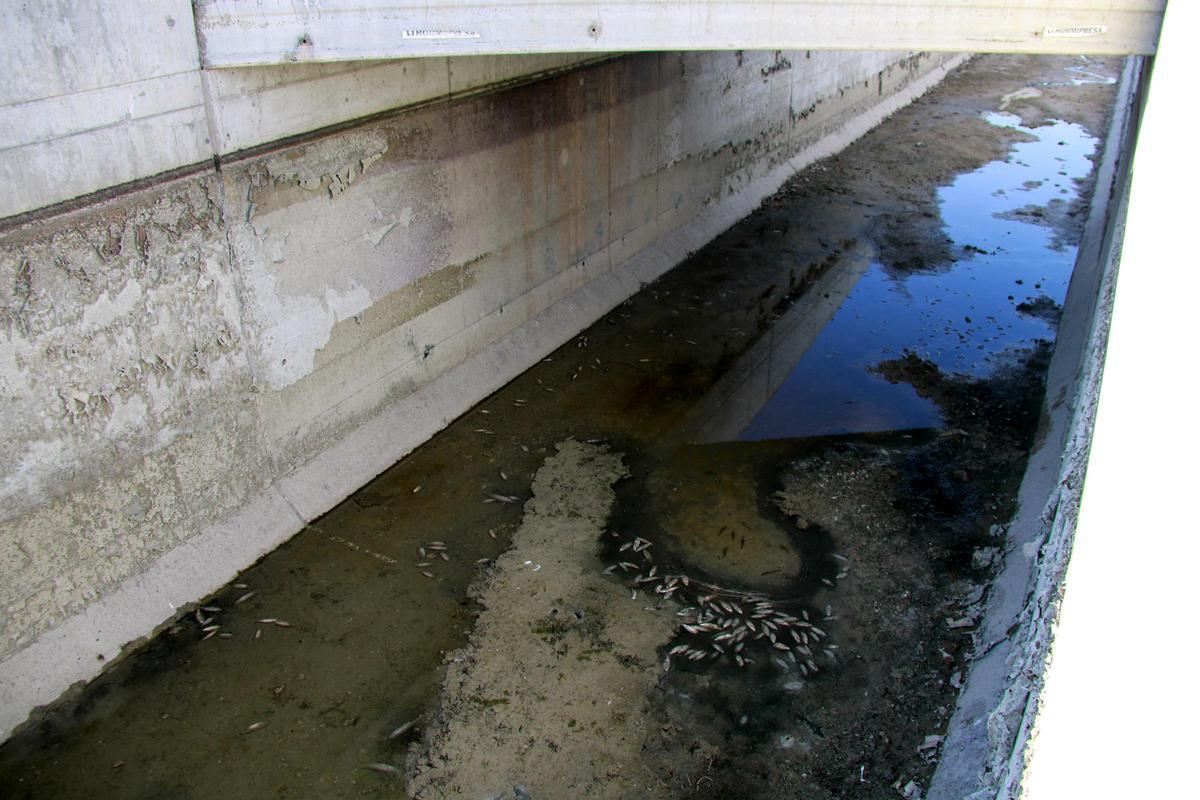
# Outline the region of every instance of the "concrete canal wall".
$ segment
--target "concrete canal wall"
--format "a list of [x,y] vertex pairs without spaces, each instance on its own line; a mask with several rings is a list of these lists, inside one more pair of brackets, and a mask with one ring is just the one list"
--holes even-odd
[[9,187],[0,221],[0,725],[5,736],[36,706],[50,701],[283,541],[482,399],[744,215],[797,169],[840,148],[938,81],[962,56],[884,52],[662,53],[609,58],[562,56],[416,60],[203,72],[198,68],[189,3],[159,1],[155,35],[118,26],[90,67],[77,50],[104,15],[81,6],[66,19],[23,7],[1,10],[6,31],[25,25],[33,43],[24,61],[6,50],[10,76],[0,96],[0,172]]

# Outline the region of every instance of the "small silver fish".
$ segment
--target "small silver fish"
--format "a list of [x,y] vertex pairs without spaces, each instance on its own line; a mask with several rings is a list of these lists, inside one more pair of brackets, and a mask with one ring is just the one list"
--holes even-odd
[[413,719],[403,724],[394,729],[389,735],[388,739],[396,739],[402,736],[416,724],[417,720]]
[[256,595],[256,591],[252,590],[243,594],[235,600],[235,605],[240,604],[250,599]]
[[268,723],[265,721],[259,721],[251,724],[247,727],[246,732],[251,733],[262,729],[266,727]]
[[394,766],[384,763],[372,763],[363,766],[363,768],[369,770],[379,773],[398,778],[401,776],[401,770]]

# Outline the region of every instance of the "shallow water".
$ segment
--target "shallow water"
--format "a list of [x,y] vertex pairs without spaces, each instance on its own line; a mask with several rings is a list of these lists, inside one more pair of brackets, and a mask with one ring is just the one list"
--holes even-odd
[[[992,463],[940,433],[970,427],[970,413],[944,399],[946,386],[965,397],[1038,340],[1054,339],[1054,323],[1016,308],[1040,296],[1062,303],[1075,254],[1068,228],[1046,223],[1066,218],[1095,144],[1078,126],[1059,122],[1029,130],[1007,158],[960,176],[937,195],[956,260],[907,274],[882,268],[871,243],[804,231],[810,208],[779,206],[757,212],[476,408],[226,587],[203,603],[221,610],[190,615],[0,751],[0,795],[37,798],[371,797],[399,795],[399,778],[364,765],[404,765],[429,724],[447,653],[462,652],[479,610],[468,588],[520,527],[533,476],[564,439],[601,440],[620,452],[631,477],[618,483],[609,529],[652,539],[661,570],[773,599],[794,614],[834,616],[829,632],[843,656],[822,656],[822,675],[803,690],[760,658],[749,672],[726,659],[717,667],[682,666],[658,683],[644,715],[664,730],[673,725],[696,736],[647,741],[641,755],[670,793],[691,794],[702,774],[714,796],[736,796],[737,775],[754,771],[763,796],[788,796],[847,783],[847,794],[895,796],[879,773],[911,774],[914,746],[944,718],[951,679],[966,639],[943,624],[946,587],[979,575],[961,564],[977,542],[961,532],[986,527],[1004,504],[990,498],[1007,484],[954,478],[959,471],[988,472]],[[877,366],[911,352],[960,380],[934,386],[885,380]],[[618,559],[623,537],[603,536],[589,546],[598,569]],[[853,578],[845,579],[836,553],[854,560]],[[665,642],[640,660],[654,664],[668,649]],[[996,114],[993,125],[1018,127],[1016,118]],[[608,603],[595,616],[628,614]],[[213,623],[229,638],[204,638]],[[979,431],[978,451],[997,443]],[[401,722],[419,723],[390,739]]]
[[990,124],[1017,129],[1034,140],[1016,144],[1010,157],[961,176],[937,194],[947,234],[964,256],[950,265],[913,274],[892,274],[879,264],[872,264],[812,345],[738,438],[752,440],[921,428],[942,424],[936,405],[919,397],[910,385],[890,383],[872,371],[875,365],[911,350],[947,371],[981,376],[991,371],[997,358],[1042,338],[1054,338],[1054,325],[1018,311],[1019,304],[1044,297],[1061,306],[1075,260],[1075,248],[1059,241],[1059,234],[1045,224],[1013,218],[1019,210],[1065,208],[1077,195],[1077,182],[1090,174],[1096,141],[1078,125],[1057,121],[1036,129],[1024,128],[1012,114],[996,113],[988,116]]

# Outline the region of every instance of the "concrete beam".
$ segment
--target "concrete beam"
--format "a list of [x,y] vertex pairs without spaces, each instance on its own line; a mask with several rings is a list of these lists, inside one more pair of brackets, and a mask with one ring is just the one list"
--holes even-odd
[[196,17],[204,67],[216,67],[454,55],[685,50],[729,50],[826,49],[1108,54],[1153,54],[1166,0],[909,0],[789,0],[785,2],[670,0],[601,4],[579,0],[545,0],[536,4],[503,0],[474,5],[438,0],[332,0],[319,4],[297,4],[289,0],[197,0]]

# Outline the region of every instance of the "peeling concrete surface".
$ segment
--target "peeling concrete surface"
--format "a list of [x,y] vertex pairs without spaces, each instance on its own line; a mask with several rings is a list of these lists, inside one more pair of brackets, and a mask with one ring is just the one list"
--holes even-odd
[[937,81],[960,58],[884,53],[668,53],[630,56],[516,88],[414,110],[228,166],[218,175],[191,176],[6,231],[0,239],[0,374],[5,423],[0,440],[0,621],[0,701],[5,732],[74,681],[89,677],[135,640],[343,498],[499,386],[743,216],[803,165],[839,149]]

